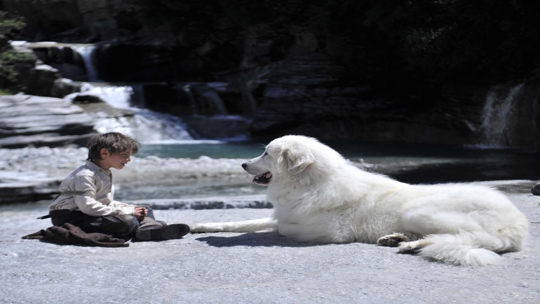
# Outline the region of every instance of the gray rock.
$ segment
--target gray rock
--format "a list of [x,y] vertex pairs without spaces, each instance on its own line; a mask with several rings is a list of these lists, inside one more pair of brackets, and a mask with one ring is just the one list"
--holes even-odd
[[63,98],[64,97],[68,95],[76,92],[80,92],[81,88],[81,83],[78,83],[74,82],[70,79],[64,78],[60,78],[62,79],[57,79],[54,81],[50,96]]
[[1,170],[0,173],[0,204],[18,203],[22,202],[35,201],[51,198],[58,193],[58,187],[62,179],[48,176],[44,172],[28,171],[24,172],[8,171]]
[[30,145],[39,146],[63,146],[71,144],[83,144],[87,138],[93,131],[94,123],[92,117],[84,112],[82,108],[71,104],[68,100],[50,97],[44,97],[24,95],[14,95],[12,96],[0,96],[0,147],[22,147]]
[[98,96],[93,95],[89,94],[84,94],[80,93],[82,94],[78,94],[74,97],[72,102],[75,104],[88,103],[103,103],[104,101]]
[[[28,83],[24,93],[31,95],[46,96],[52,96],[52,89],[57,81],[62,79],[62,76],[58,70],[51,67],[52,66],[41,64],[43,65],[38,65],[33,69],[30,72]],[[58,97],[64,97],[62,96],[55,96]]]
[[540,183],[537,184],[531,188],[531,191],[533,195],[540,195]]

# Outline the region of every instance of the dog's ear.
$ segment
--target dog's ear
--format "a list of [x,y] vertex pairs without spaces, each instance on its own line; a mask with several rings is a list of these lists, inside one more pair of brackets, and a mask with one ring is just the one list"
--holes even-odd
[[297,148],[290,148],[285,151],[284,152],[287,162],[288,168],[288,172],[293,175],[299,174],[314,162],[314,156],[307,149]]

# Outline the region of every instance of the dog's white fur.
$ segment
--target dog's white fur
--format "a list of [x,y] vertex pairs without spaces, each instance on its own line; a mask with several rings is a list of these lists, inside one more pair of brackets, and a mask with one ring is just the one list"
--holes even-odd
[[268,188],[267,198],[274,206],[273,218],[237,222],[196,224],[192,228],[192,233],[226,231],[234,232],[277,231],[282,235],[301,241],[323,243],[339,243],[356,242],[375,243],[385,246],[399,246],[399,252],[418,252],[424,256],[450,264],[477,266],[496,264],[500,258],[499,253],[522,250],[530,222],[502,193],[490,188],[476,185],[462,184],[409,185],[382,175],[367,172],[349,164],[339,153],[313,138],[291,135],[273,140],[267,147],[264,154],[242,165],[249,174],[260,175],[269,171],[272,175]]

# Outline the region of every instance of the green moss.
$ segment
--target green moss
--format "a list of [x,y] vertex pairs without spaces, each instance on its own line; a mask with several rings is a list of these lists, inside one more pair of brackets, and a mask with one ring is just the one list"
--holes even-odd
[[14,36],[21,30],[25,27],[25,23],[22,17],[16,16],[12,14],[8,13],[4,11],[0,11],[0,37],[12,38]]
[[11,65],[17,63],[31,63],[35,62],[36,58],[34,54],[32,53],[18,52],[14,50],[8,50],[1,53],[0,54],[0,64],[5,65]]

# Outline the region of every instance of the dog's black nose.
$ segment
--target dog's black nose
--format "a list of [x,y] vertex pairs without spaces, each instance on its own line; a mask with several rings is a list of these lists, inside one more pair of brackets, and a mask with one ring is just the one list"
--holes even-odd
[[247,165],[247,163],[243,163],[241,166],[245,169],[246,169]]

